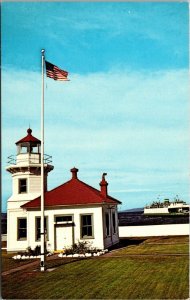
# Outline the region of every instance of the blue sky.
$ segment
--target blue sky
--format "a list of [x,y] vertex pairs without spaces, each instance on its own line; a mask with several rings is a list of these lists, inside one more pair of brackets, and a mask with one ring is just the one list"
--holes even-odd
[[173,198],[177,194],[188,202],[188,177],[189,117],[188,88],[188,3],[120,2],[86,2],[64,3],[28,2],[9,3],[3,2],[2,7],[2,198],[2,209],[6,211],[6,200],[11,194],[11,176],[5,170],[8,155],[16,154],[15,142],[26,135],[26,130],[30,124],[34,136],[40,138],[41,61],[41,48],[46,49],[46,59],[69,72],[70,82],[55,82],[49,78],[45,80],[45,152],[53,156],[54,169],[49,176],[49,189],[54,187],[70,179],[70,169],[74,166],[79,167],[79,178],[98,189],[102,172],[108,172],[109,193],[123,202],[121,209],[141,207],[157,199],[159,194],[161,199],[165,197]]

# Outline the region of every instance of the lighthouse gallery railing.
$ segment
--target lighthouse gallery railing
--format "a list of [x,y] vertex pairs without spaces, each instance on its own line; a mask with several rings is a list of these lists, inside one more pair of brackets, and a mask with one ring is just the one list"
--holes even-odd
[[[30,157],[29,155],[27,158],[25,157],[18,158],[16,155],[12,155],[8,156],[8,159],[7,164],[11,165],[15,165],[20,163],[24,163],[39,164],[41,163],[41,155],[38,155],[38,157],[35,157],[36,154],[34,153],[35,154]],[[45,164],[49,164],[52,163],[52,156],[45,154],[44,155],[44,162]]]

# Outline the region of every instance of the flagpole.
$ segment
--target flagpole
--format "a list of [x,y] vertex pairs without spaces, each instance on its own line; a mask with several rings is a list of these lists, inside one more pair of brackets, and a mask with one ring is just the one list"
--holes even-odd
[[41,256],[40,267],[40,271],[45,271],[45,242],[44,223],[44,54],[45,50],[43,49],[41,50],[42,56],[42,87],[41,106],[41,233],[40,231],[41,239]]

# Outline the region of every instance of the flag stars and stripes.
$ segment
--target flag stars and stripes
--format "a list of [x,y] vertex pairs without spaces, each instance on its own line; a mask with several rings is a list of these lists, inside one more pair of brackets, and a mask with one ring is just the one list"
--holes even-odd
[[69,81],[68,77],[67,79],[68,73],[68,72],[63,70],[58,67],[54,65],[49,62],[45,61],[46,67],[46,73],[47,77],[51,78],[55,80],[64,81]]

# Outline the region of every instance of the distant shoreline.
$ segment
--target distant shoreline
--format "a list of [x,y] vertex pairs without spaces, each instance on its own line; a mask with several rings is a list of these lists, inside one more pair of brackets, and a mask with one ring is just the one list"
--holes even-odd
[[175,215],[171,214],[155,215],[154,214],[148,215],[144,214],[144,210],[138,211],[140,210],[126,210],[128,211],[124,211],[118,212],[119,224],[119,226],[133,226],[152,225],[157,225],[176,224],[185,224],[189,223],[189,215]]

